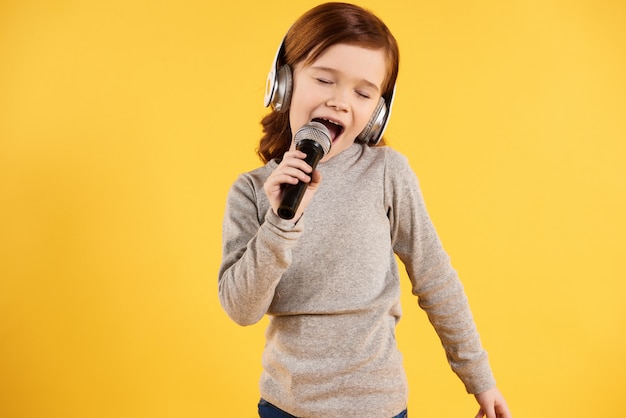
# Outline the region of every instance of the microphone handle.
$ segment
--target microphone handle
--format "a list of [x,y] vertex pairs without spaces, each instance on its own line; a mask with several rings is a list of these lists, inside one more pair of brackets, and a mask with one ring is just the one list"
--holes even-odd
[[[284,219],[293,219],[300,204],[303,196],[309,184],[299,181],[297,184],[285,184],[284,187],[282,200],[277,212],[278,216]],[[310,139],[302,139],[297,144],[296,148],[301,151],[307,154],[304,160],[306,162],[315,170],[317,164],[324,155],[324,148],[317,142]]]

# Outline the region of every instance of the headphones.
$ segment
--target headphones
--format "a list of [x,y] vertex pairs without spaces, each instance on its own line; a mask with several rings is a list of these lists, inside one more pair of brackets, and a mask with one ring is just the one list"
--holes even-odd
[[[289,65],[278,65],[284,56],[285,38],[283,38],[275,57],[267,78],[264,102],[265,107],[271,106],[273,110],[280,113],[285,113],[288,109],[290,104],[293,87],[293,79],[292,70]],[[391,93],[387,99],[381,97],[371,117],[362,132],[357,136],[356,140],[367,144],[376,145],[382,137],[388,122],[395,93],[395,84]]]

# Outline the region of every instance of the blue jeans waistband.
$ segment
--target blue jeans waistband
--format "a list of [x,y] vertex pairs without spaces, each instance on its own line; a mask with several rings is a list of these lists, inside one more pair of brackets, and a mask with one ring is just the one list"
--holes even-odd
[[[298,418],[294,416],[261,398],[258,405],[258,412],[260,418]],[[408,418],[408,413],[406,409],[399,414],[391,418]]]

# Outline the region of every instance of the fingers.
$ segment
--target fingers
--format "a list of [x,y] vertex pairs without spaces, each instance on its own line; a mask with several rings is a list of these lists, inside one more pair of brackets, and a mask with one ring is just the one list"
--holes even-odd
[[490,405],[485,408],[484,406],[483,409],[486,418],[496,418],[495,410],[493,406],[494,405]]
[[303,159],[307,156],[304,152],[297,150],[290,150],[284,154],[283,158],[276,168],[267,179],[264,185],[265,193],[269,200],[272,208],[275,213],[279,207],[285,184],[290,184],[294,185],[300,182],[309,184],[300,206],[303,211],[306,206],[313,193],[317,188],[321,181],[321,175],[318,170],[312,171],[312,167]]
[[285,154],[281,162],[275,170],[269,176],[264,186],[267,194],[274,194],[279,192],[282,184],[295,184],[299,181],[305,182],[309,182],[310,178],[308,174],[311,170],[311,168],[306,162],[302,160],[306,155],[299,151],[290,151]]
[[285,153],[281,162],[271,175],[271,177],[279,177],[282,183],[296,184],[299,181],[306,182],[308,183],[311,179],[309,175],[312,170],[311,166],[303,160],[306,158],[306,154],[300,151],[295,150]]
[[496,387],[494,387],[484,392],[476,395],[475,396],[480,407],[479,411],[475,418],[511,418],[511,414],[504,398]]
[[481,407],[478,412],[475,418],[497,418],[496,414],[494,409],[489,407],[485,408]]
[[512,416],[507,404],[506,403],[503,398],[497,401],[495,405],[495,410],[494,417],[501,418],[512,418]]

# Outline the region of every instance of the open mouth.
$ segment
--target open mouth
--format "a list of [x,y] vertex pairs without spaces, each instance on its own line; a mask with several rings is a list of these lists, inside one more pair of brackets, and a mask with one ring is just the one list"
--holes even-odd
[[343,126],[336,122],[323,118],[314,118],[312,121],[318,122],[324,125],[329,130],[331,137],[331,142],[335,142],[333,141],[343,132],[344,128]]

